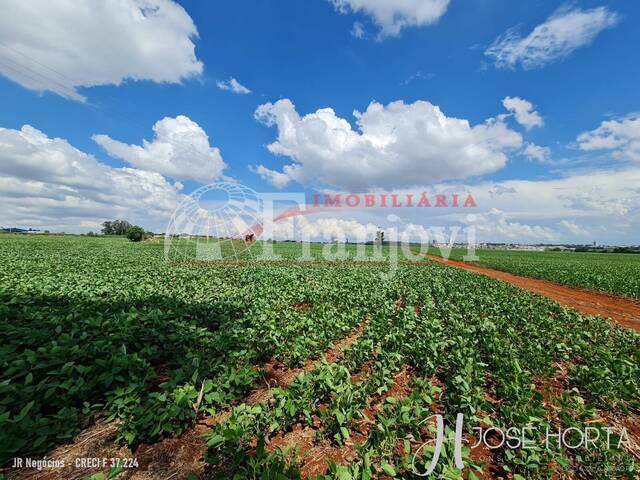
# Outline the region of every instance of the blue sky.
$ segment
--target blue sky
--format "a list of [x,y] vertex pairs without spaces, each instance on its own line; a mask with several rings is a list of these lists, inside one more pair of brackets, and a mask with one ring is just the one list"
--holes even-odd
[[[34,142],[15,135],[26,124],[50,139],[57,138],[111,169],[142,168],[138,153],[113,154],[123,144],[139,146],[154,139],[153,125],[162,119],[184,116],[204,131],[226,167],[198,175],[178,174],[180,158],[169,170],[144,164],[143,171],[162,175],[170,186],[179,180],[182,187],[167,204],[207,182],[229,177],[258,191],[369,190],[437,190],[456,184],[485,200],[477,214],[487,240],[633,242],[638,223],[637,194],[629,183],[638,178],[640,127],[635,116],[640,109],[640,66],[636,46],[640,44],[640,4],[625,1],[531,2],[431,0],[433,10],[425,12],[418,1],[369,0],[247,1],[225,2],[130,0],[132,12],[144,7],[168,22],[139,31],[138,24],[123,24],[114,9],[114,29],[90,30],[92,8],[78,8],[62,0],[43,3],[39,20],[31,17],[36,10],[15,6],[14,24],[0,20],[0,133],[4,133],[5,149],[0,135],[0,165],[7,184],[74,189],[75,200],[55,206],[43,201],[47,194],[34,193],[34,199],[11,188],[1,194],[24,210],[0,219],[0,223],[84,231],[98,224],[108,209],[103,200],[37,170]],[[317,133],[311,123],[297,125],[295,143],[280,141],[279,156],[267,149],[286,125],[274,119],[279,115],[311,115],[330,107],[334,113],[320,134],[325,141],[335,132],[328,123],[341,119],[349,122],[356,148],[336,151],[340,162],[354,167],[323,165],[322,141],[303,142]],[[391,130],[417,125],[417,136],[398,140],[391,156],[373,140],[363,138],[352,112],[365,112],[373,101],[385,111],[396,100],[404,103],[397,114],[369,120],[372,129],[391,121]],[[470,144],[455,145],[456,136],[469,133],[452,129],[435,138],[419,133],[423,122],[436,121],[437,113],[408,107],[422,101],[438,108],[445,119],[465,119],[472,128],[493,119],[504,126],[505,132],[471,134]],[[158,229],[166,221],[161,213],[117,204],[116,211]],[[502,103],[507,96],[529,103],[528,113],[537,112],[538,123],[523,124]],[[285,165],[303,166],[274,186],[255,171],[258,166],[281,174]],[[348,221],[384,224],[387,212],[367,212],[345,216]],[[170,33],[174,38],[151,55],[130,45],[160,41]],[[241,94],[219,88],[218,83],[233,78],[252,92]],[[406,223],[414,226],[438,222],[420,212],[409,212]],[[557,49],[554,55],[543,49],[519,51],[527,38]],[[457,160],[459,153],[477,149],[491,144],[486,157]],[[437,220],[448,225],[469,222],[450,210]],[[487,193],[495,184],[516,191],[517,199]],[[361,173],[358,164],[383,163],[382,173]],[[555,25],[555,34],[526,37],[544,25]],[[255,119],[256,109],[266,103],[271,121]],[[548,203],[532,204],[538,187],[547,199]],[[93,140],[95,134],[107,135],[110,148]],[[604,219],[613,223],[619,215],[615,228],[601,227]],[[568,187],[576,193],[573,197],[557,193]],[[504,62],[488,53],[494,45]],[[182,45],[195,44],[192,58]],[[117,74],[104,74],[100,62]],[[594,206],[594,195],[607,204]],[[604,121],[616,122],[598,131]],[[51,159],[50,150],[37,153]],[[295,105],[287,111],[282,101]],[[390,11],[396,21],[383,16]]]

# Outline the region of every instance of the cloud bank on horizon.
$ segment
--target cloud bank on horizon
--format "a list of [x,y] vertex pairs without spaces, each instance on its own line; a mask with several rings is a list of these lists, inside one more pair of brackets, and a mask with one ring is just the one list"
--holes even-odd
[[[334,59],[312,56],[320,44],[299,29],[284,50],[274,37],[256,33],[256,42],[281,47],[272,67],[259,67],[259,57],[224,55],[209,47],[234,32],[208,28],[208,18],[173,0],[108,0],[98,5],[90,1],[38,0],[28,3],[12,2],[0,22],[0,74],[12,82],[0,83],[0,92],[22,87],[33,92],[18,123],[6,112],[0,116],[0,198],[4,206],[0,224],[70,231],[96,230],[103,219],[123,217],[161,232],[182,198],[201,184],[232,178],[257,190],[312,191],[454,191],[471,193],[480,207],[473,211],[405,209],[390,221],[386,210],[355,209],[287,220],[277,230],[284,238],[302,232],[317,239],[352,238],[394,224],[408,236],[433,235],[433,225],[476,227],[480,241],[589,242],[594,238],[623,243],[637,243],[634,233],[640,228],[640,139],[639,98],[629,91],[623,112],[618,101],[610,108],[603,92],[598,98],[600,111],[578,116],[548,100],[549,91],[526,80],[533,70],[545,69],[557,83],[577,81],[555,73],[554,65],[584,61],[605,35],[632,24],[634,11],[619,12],[604,4],[583,9],[573,4],[549,8],[541,23],[513,14],[500,34],[483,49],[469,49],[474,32],[467,33],[465,52],[473,61],[456,65],[457,84],[475,88],[460,72],[501,80],[474,103],[456,101],[460,87],[449,87],[451,58],[422,65],[416,56],[403,56],[404,51],[423,51],[422,34],[433,40],[447,34],[449,17],[465,15],[454,0],[316,0],[326,28],[341,48],[352,49],[350,63],[376,65],[364,79],[333,66]],[[61,116],[59,125],[50,122],[67,99],[73,118],[82,118],[82,112],[117,110],[127,103],[145,106],[125,125],[96,120],[92,113],[75,125]],[[289,62],[302,69],[315,64],[306,82],[287,81]],[[376,56],[393,55],[393,68],[381,69]],[[419,71],[430,71],[429,82],[401,82],[403,78],[420,79]],[[233,14],[233,5],[214,9],[222,17]],[[496,68],[481,69],[483,58],[492,60]],[[336,26],[353,21],[351,30]],[[322,89],[323,82],[340,88]],[[256,62],[255,74],[247,69]]]

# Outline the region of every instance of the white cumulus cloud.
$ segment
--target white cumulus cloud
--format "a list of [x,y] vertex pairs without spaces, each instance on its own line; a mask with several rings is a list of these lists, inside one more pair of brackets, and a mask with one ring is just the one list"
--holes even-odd
[[283,188],[290,182],[290,178],[287,173],[279,172],[272,170],[267,168],[262,165],[255,167],[250,167],[250,170],[260,175],[262,179],[268,182],[277,188]]
[[[538,225],[554,232],[555,237],[577,242],[583,241],[585,235],[592,234],[597,242],[617,244],[637,244],[636,232],[640,230],[640,190],[637,185],[640,180],[640,168],[627,168],[619,170],[582,171],[555,179],[535,180],[507,180],[494,185],[504,191],[508,189],[511,193],[507,196],[497,196],[483,184],[467,187],[472,194],[480,209],[495,208],[504,212],[509,221],[533,226]],[[579,229],[572,229],[568,223],[562,223],[563,220],[576,225]],[[489,237],[486,240],[501,238],[500,236]]]
[[155,137],[152,141],[143,140],[142,146],[123,143],[103,134],[94,135],[92,138],[112,156],[123,160],[140,169],[158,173],[177,179],[192,179],[204,183],[219,178],[226,166],[218,148],[210,146],[209,139],[205,131],[195,122],[185,116],[180,115],[175,118],[165,117],[154,124],[153,129]]
[[586,229],[581,227],[573,221],[566,220],[562,220],[559,222],[559,226],[568,233],[576,237],[581,237],[588,236],[592,233]]
[[251,90],[240,83],[234,78],[232,77],[227,80],[221,81],[216,82],[217,88],[221,90],[228,91],[238,94],[247,94],[251,93]]
[[478,238],[485,241],[496,238],[507,239],[517,242],[550,242],[558,239],[557,233],[551,228],[539,225],[532,225],[510,220],[508,214],[501,210],[495,207],[484,213],[470,215],[467,221],[468,224],[476,228]]
[[600,32],[617,24],[620,18],[619,14],[611,11],[605,7],[598,7],[590,9],[571,8],[566,6],[558,9],[543,23],[535,27],[525,38],[514,28],[508,30],[494,41],[485,51],[485,55],[493,58],[496,66],[500,68],[514,68],[519,65],[524,69],[540,68],[550,63],[564,59],[577,49],[590,44]]
[[612,152],[614,158],[621,159],[626,159],[634,161],[640,161],[640,117],[636,116],[631,116],[627,118],[619,120],[611,120],[602,122],[600,126],[594,130],[581,133],[577,139],[579,148],[586,151],[601,150],[607,150]]
[[166,222],[177,205],[181,196],[178,186],[170,184],[161,174],[130,168],[113,168],[99,162],[93,157],[75,148],[64,139],[50,137],[29,125],[25,125],[19,130],[0,128],[0,200],[3,206],[2,226],[21,226],[55,230],[80,231],[108,219],[122,218],[162,231]]
[[547,147],[539,146],[533,143],[528,142],[523,150],[524,155],[528,158],[532,160],[536,161],[540,163],[548,163],[550,159],[551,155],[551,150]]
[[[373,21],[380,29],[380,37],[398,36],[402,29],[409,27],[418,27],[435,23],[444,15],[448,7],[449,0],[329,0],[339,12],[346,13],[350,11],[363,13],[371,17]],[[354,25],[354,32],[363,31]]]
[[534,105],[530,102],[524,99],[517,97],[510,97],[508,96],[503,99],[503,106],[515,116],[516,121],[528,130],[534,127],[540,127],[545,123],[539,113],[534,109]]
[[[387,224],[384,219],[390,212],[399,215],[405,224],[410,223],[431,227],[441,226],[448,230],[456,226],[477,224],[477,240],[491,242],[561,242],[582,243],[586,240],[607,244],[638,244],[637,233],[640,228],[640,168],[632,165],[616,170],[580,170],[554,178],[538,179],[516,179],[500,181],[487,181],[462,184],[448,182],[408,189],[394,190],[400,198],[409,193],[417,194],[421,191],[442,193],[455,192],[463,199],[468,194],[472,195],[478,207],[470,208],[428,208],[362,209],[357,219],[363,218],[384,228]],[[573,229],[563,220],[579,227]],[[517,239],[518,232],[523,235]]]
[[343,241],[348,240],[362,242],[373,240],[376,232],[379,228],[374,223],[364,223],[354,219],[332,218],[318,218],[313,220],[302,216],[299,216],[274,224],[274,235],[278,238],[297,240],[305,239],[303,240],[329,241],[334,240]]
[[414,223],[405,223],[399,217],[390,222],[389,217],[380,219],[379,223],[350,217],[346,218],[334,217],[308,218],[310,217],[298,216],[274,224],[273,234],[278,239],[324,241],[336,240],[341,242],[348,241],[360,243],[375,241],[377,231],[385,231],[385,238],[392,241],[411,242],[420,242],[426,245],[432,240],[446,242],[447,229],[442,227],[430,227]]
[[146,80],[175,83],[200,74],[204,65],[196,58],[193,38],[197,37],[197,30],[192,19],[180,5],[172,0],[32,0],[27,2],[15,1],[3,1],[0,19],[0,73],[27,88],[38,91],[51,91],[68,98],[85,100],[77,88],[111,84],[118,85],[127,80]]
[[505,166],[508,151],[522,147],[522,137],[498,119],[489,119],[481,124],[473,125],[467,120],[446,116],[437,106],[425,101],[417,101],[411,104],[398,101],[383,105],[373,101],[364,112],[354,112],[358,129],[354,130],[348,121],[337,116],[332,108],[324,108],[300,117],[290,99],[283,99],[273,103],[262,104],[255,112],[256,119],[268,126],[278,127],[278,139],[267,147],[272,153],[288,157],[295,162],[284,166],[282,172],[275,172],[259,165],[256,171],[280,187],[291,181],[303,183],[321,183],[356,191],[360,189],[407,187],[444,179],[466,178],[496,171]]

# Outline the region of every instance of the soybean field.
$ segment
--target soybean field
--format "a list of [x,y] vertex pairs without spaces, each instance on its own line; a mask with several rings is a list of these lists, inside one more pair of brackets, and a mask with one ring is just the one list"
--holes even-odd
[[[640,299],[640,255],[636,254],[538,251],[490,250],[476,250],[477,261],[472,262],[483,266],[520,275],[552,281],[572,286],[601,291],[633,299]],[[462,261],[467,253],[466,249],[453,248],[450,252],[450,259]],[[439,248],[431,248],[428,253],[436,255],[443,255]]]
[[[277,261],[166,261],[163,241],[132,243],[120,238],[8,235],[0,237],[0,459],[8,478],[21,478],[9,465],[14,457],[54,457],[81,447],[98,458],[116,450],[136,463],[85,469],[81,478],[308,478],[331,479],[408,478],[435,478],[458,479],[499,478],[636,478],[640,471],[638,443],[640,404],[640,335],[600,317],[585,316],[505,283],[406,254],[393,269],[387,264],[392,253],[383,247],[375,262],[353,259],[297,261],[299,244],[278,242],[273,245],[282,258]],[[586,276],[593,285],[582,285],[637,297],[637,275],[625,284]],[[612,260],[596,255],[584,272],[606,271]],[[506,443],[497,432],[521,428],[517,442]],[[435,458],[439,414],[444,426],[444,445]],[[566,432],[567,444],[549,444],[548,432]],[[461,448],[455,449],[456,420],[463,415]],[[572,260],[559,255],[558,271],[571,271]],[[79,472],[65,466],[54,478],[71,478]],[[539,268],[523,256],[525,269]],[[544,256],[548,271],[554,261]]]

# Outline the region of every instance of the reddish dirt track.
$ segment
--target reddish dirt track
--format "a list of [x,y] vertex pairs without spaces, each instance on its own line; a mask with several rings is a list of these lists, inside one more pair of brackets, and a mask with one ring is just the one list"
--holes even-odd
[[627,299],[594,291],[557,284],[549,281],[524,277],[476,265],[454,260],[446,260],[438,256],[426,255],[429,259],[445,265],[458,267],[509,283],[529,291],[552,299],[566,307],[574,309],[586,315],[597,315],[611,318],[623,326],[640,332],[640,303]]

